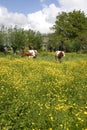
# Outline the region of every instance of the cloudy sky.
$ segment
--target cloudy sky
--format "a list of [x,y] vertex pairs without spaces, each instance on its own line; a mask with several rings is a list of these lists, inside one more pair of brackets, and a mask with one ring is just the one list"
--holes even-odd
[[47,33],[51,32],[50,27],[52,27],[54,24],[57,16],[59,12],[64,11],[69,12],[67,11],[78,10],[84,11],[87,15],[87,0],[0,0],[0,26],[3,25],[4,25],[8,27],[17,25],[19,27],[26,29],[31,29],[35,31],[40,31],[42,33]]

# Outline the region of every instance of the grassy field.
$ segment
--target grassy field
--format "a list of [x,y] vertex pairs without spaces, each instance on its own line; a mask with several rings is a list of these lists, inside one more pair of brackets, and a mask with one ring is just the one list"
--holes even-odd
[[1,55],[0,58],[0,130],[87,130],[87,55],[85,54],[77,54],[73,53],[69,54],[67,53],[65,57],[62,59],[62,63],[55,62],[54,53],[45,52],[43,53],[39,53],[38,57],[35,59],[29,59],[26,57],[23,58],[19,56],[12,56],[8,55],[8,56]]

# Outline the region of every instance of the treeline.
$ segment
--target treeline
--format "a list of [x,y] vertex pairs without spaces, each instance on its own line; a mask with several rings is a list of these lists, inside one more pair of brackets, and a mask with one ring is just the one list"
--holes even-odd
[[74,10],[74,11],[68,13],[64,12],[61,13],[57,15],[55,23],[51,29],[53,30],[53,33],[49,34],[42,34],[38,31],[39,32],[36,32],[30,29],[29,30],[25,30],[16,26],[14,28],[10,27],[11,28],[6,28],[5,26],[1,26],[0,29],[0,51],[3,51],[3,48],[7,47],[8,49],[12,49],[14,54],[18,50],[29,48],[34,48],[38,50],[46,50],[53,51],[58,50],[58,46],[60,45],[61,41],[65,41],[64,42],[66,49],[67,52],[71,52],[86,51],[87,49],[87,17],[84,13],[84,12]]
[[0,50],[4,51],[3,50],[3,49],[1,48],[6,47],[9,49],[12,49],[14,53],[16,53],[18,49],[20,52],[20,50],[25,48],[27,47],[29,48],[31,46],[34,48],[40,49],[41,48],[42,40],[42,34],[41,36],[40,32],[35,32],[32,30],[26,30],[19,28],[18,29],[16,25],[15,28],[5,28],[3,25],[0,29]]

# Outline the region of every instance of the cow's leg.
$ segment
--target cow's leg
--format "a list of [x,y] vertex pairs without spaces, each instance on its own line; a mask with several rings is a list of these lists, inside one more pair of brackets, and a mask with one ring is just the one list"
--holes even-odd
[[59,59],[58,57],[58,61],[61,63],[62,62],[60,57]]
[[29,56],[28,58],[31,59],[29,58],[33,58],[33,56]]
[[55,55],[55,60],[58,61],[58,57],[56,56]]
[[32,56],[28,56],[29,60],[31,57]]
[[65,56],[65,52],[63,51],[62,50],[63,56]]

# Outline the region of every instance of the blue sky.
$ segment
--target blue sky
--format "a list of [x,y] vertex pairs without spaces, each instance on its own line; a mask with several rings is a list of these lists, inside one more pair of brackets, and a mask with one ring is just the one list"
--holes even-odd
[[33,13],[37,11],[43,9],[41,8],[45,8],[42,6],[46,6],[44,5],[48,6],[53,3],[58,6],[58,1],[56,0],[41,0],[43,1],[37,0],[0,0],[0,6],[3,6],[7,8],[8,10],[9,11],[14,12],[15,14],[15,12],[27,14],[29,13]]
[[16,25],[21,28],[27,29],[31,29],[35,31],[38,31],[42,33],[51,33],[51,32],[50,28],[55,24],[56,16],[63,11],[68,12],[75,10],[79,10],[84,11],[87,15],[87,0],[0,0],[0,26],[5,25],[3,26],[10,27],[10,26],[13,27]]

